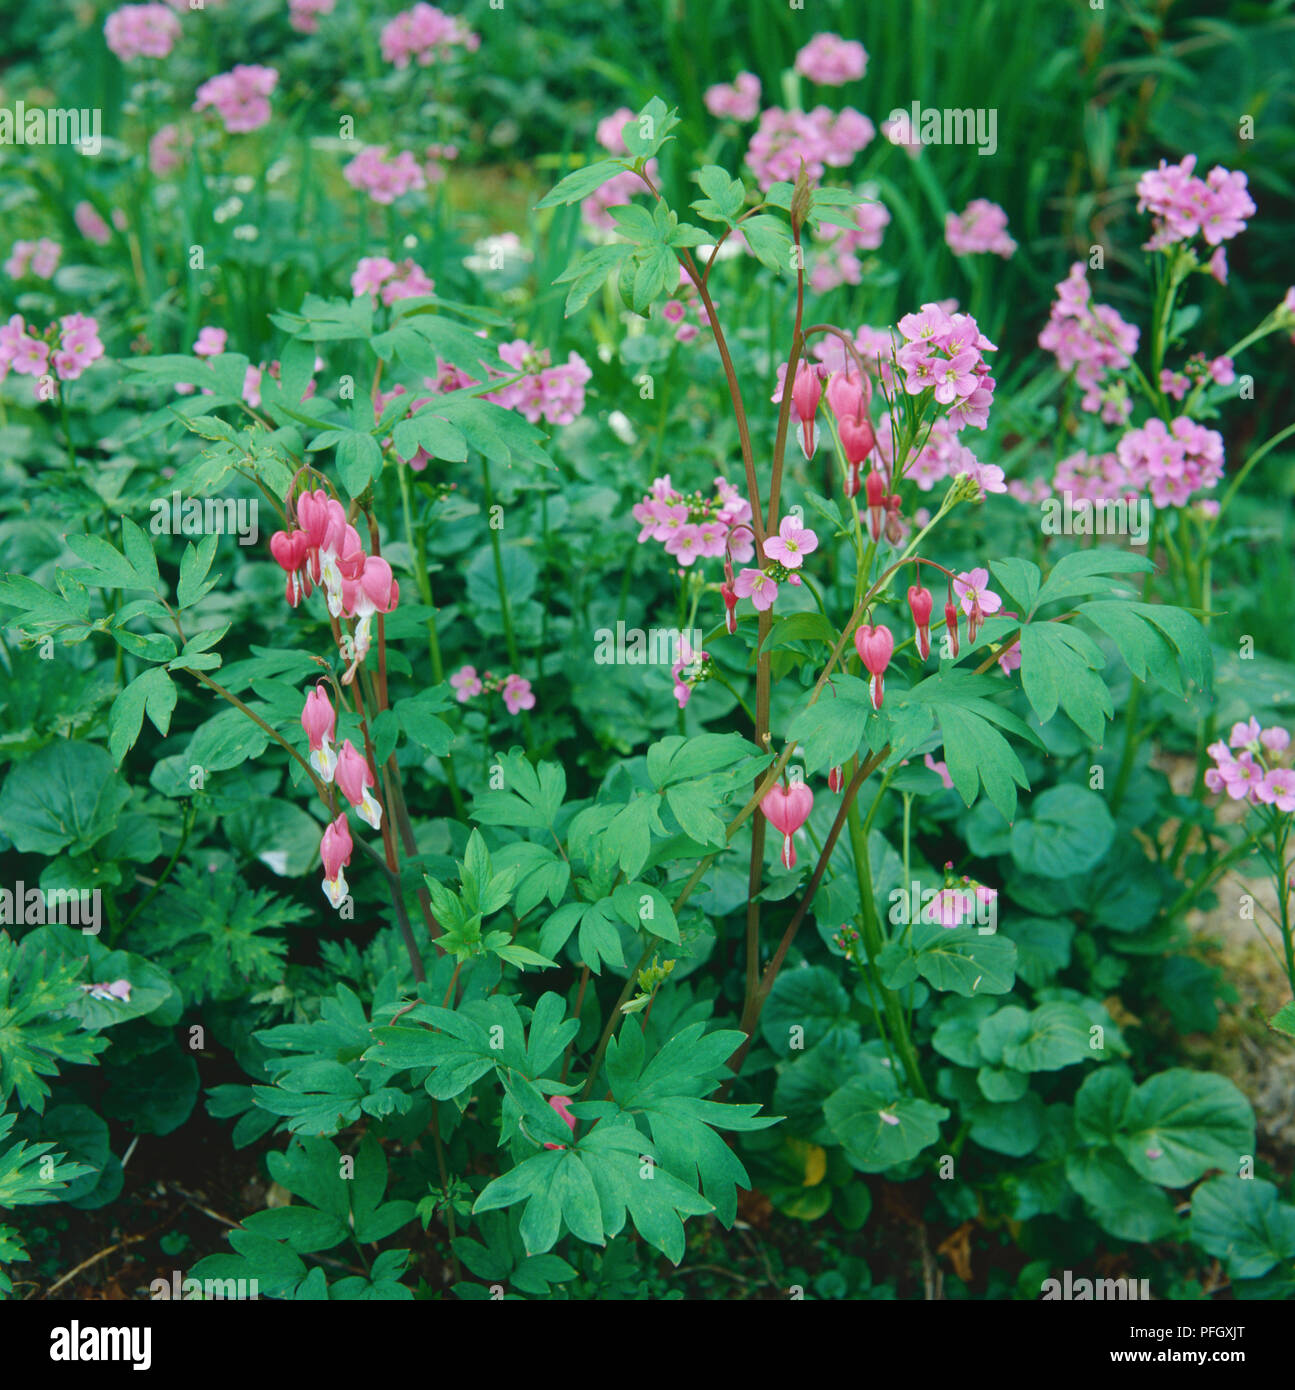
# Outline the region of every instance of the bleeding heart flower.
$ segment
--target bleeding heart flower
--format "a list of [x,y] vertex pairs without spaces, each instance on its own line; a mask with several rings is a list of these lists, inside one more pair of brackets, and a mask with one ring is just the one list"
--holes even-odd
[[952,601],[947,601],[945,607],[946,630],[950,638],[952,657],[956,660],[959,650],[959,620],[958,609]]
[[767,819],[785,838],[781,854],[781,861],[786,869],[794,868],[796,861],[792,837],[808,818],[812,810],[814,796],[807,783],[797,782],[788,787],[775,784],[761,800],[761,808]]
[[325,870],[324,891],[331,905],[337,909],[349,894],[342,868],[350,863],[353,847],[345,813],[336,818],[324,831],[321,843],[321,856]]
[[816,445],[815,418],[823,390],[821,368],[802,359],[798,364],[792,390],[792,400],[801,428],[801,446],[806,458],[812,458]]
[[854,637],[855,646],[862,662],[871,675],[870,690],[874,709],[881,709],[884,693],[883,676],[893,654],[894,640],[889,628],[884,625],[871,626],[863,623],[856,631]]
[[320,684],[308,694],[301,718],[301,723],[309,739],[310,753],[309,763],[325,783],[332,783],[337,764],[337,755],[332,746],[335,730],[336,716],[324,686]]
[[368,790],[375,785],[374,776],[366,760],[348,739],[343,743],[334,775],[336,784],[348,801],[356,810],[360,818],[375,829],[380,829],[382,812],[381,806]]
[[828,776],[828,784],[831,791],[838,794],[842,791],[844,784],[843,770],[839,765],[830,769]]
[[303,531],[278,531],[271,536],[270,547],[274,558],[287,575],[286,591],[285,595],[290,606],[296,608],[303,596],[308,597],[311,591],[311,580],[305,569],[308,552],[307,538]]
[[908,590],[908,600],[914,623],[917,649],[922,659],[927,660],[930,652],[930,620],[933,607],[933,597],[925,587],[910,586]]

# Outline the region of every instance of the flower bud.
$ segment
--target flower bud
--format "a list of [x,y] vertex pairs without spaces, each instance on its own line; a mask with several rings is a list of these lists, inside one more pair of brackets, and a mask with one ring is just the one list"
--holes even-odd
[[930,653],[930,620],[933,607],[933,597],[925,587],[915,585],[909,587],[907,596],[914,623],[916,646],[922,660],[926,660]]
[[865,482],[865,490],[869,529],[873,542],[879,542],[882,536],[886,501],[886,489],[884,479],[880,473],[870,469]]

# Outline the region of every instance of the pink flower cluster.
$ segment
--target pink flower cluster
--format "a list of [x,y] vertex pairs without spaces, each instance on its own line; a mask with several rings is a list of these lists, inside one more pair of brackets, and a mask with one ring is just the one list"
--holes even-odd
[[278,71],[265,66],[238,64],[230,71],[209,79],[198,88],[192,109],[197,112],[212,106],[216,109],[229,133],[246,133],[259,129],[269,122],[271,115],[270,96],[278,83]]
[[1186,505],[1194,492],[1213,488],[1224,475],[1224,449],[1221,434],[1180,415],[1168,427],[1158,418],[1151,419],[1143,427],[1129,431],[1119,441],[1116,452],[1130,485],[1140,492],[1149,491],[1156,508]]
[[[1140,494],[1140,488],[1132,483],[1128,470],[1114,452],[1091,455],[1081,450],[1062,459],[1057,464],[1051,484],[1051,491],[1059,496],[1067,492],[1077,501],[1132,500]],[[1037,500],[1032,495],[1021,500]]]
[[850,106],[836,114],[824,105],[807,113],[773,107],[764,111],[747,150],[746,159],[762,190],[768,190],[775,182],[796,180],[803,159],[810,179],[821,179],[827,167],[840,168],[848,166],[876,135],[875,127],[867,117]]
[[797,73],[821,85],[839,86],[851,81],[861,79],[865,72],[868,56],[862,44],[844,39],[834,34],[825,32],[815,35],[797,54],[793,68]]
[[799,572],[806,557],[818,548],[818,537],[812,529],[805,527],[793,513],[782,518],[777,535],[766,537],[764,549],[769,562],[762,569],[751,567],[743,569],[734,580],[729,557],[725,560],[726,579],[720,590],[726,606],[726,624],[730,633],[736,630],[735,614],[736,600],[749,597],[755,609],[761,612],[771,609],[776,600],[781,582],[800,587],[802,580]]
[[1125,322],[1112,307],[1093,303],[1083,262],[1074,262],[1066,279],[1056,286],[1058,296],[1051,306],[1049,321],[1039,336],[1039,345],[1056,356],[1059,370],[1073,374],[1076,382],[1085,392],[1080,405],[1086,412],[1101,412],[1101,417],[1108,425],[1126,422],[1133,406],[1123,382],[1105,383],[1106,374],[1127,369],[1138,346],[1139,329]]
[[35,241],[19,240],[14,243],[9,257],[4,264],[4,271],[14,280],[22,279],[27,273],[44,280],[50,280],[57,269],[62,253],[62,246],[46,236]]
[[93,317],[76,313],[67,315],[41,333],[25,323],[21,315],[14,314],[0,330],[0,380],[12,369],[17,375],[28,375],[38,379],[49,374],[51,367],[59,380],[70,381],[79,378],[90,365],[104,355],[103,345],[98,336],[98,323]]
[[[674,335],[677,342],[684,343],[693,342],[699,335],[702,327],[709,327],[709,315],[702,300],[696,294],[686,294],[686,298],[669,300],[660,309],[661,317],[675,328]],[[694,309],[698,323],[687,322],[689,304]]]
[[380,295],[383,304],[388,307],[402,299],[434,295],[434,283],[411,258],[398,264],[385,257],[363,257],[359,262],[350,279],[353,295],[357,297],[365,294]]
[[528,373],[522,379],[487,395],[486,399],[506,408],[516,410],[533,425],[542,420],[555,425],[569,424],[584,411],[586,384],[593,374],[583,358],[573,351],[569,353],[567,363],[551,367],[549,349],[539,350],[522,339],[500,345],[498,349],[499,357],[517,371]]
[[949,929],[980,920],[981,914],[980,909],[991,910],[997,902],[998,891],[972,881],[969,877],[963,876],[960,886],[947,886],[939,891],[923,913],[926,920]]
[[1231,357],[1221,356],[1208,361],[1202,353],[1195,353],[1188,361],[1181,372],[1162,369],[1159,382],[1161,391],[1173,399],[1181,401],[1195,384],[1207,378],[1218,385],[1232,385],[1236,379],[1234,363]]
[[400,69],[406,69],[412,60],[422,67],[450,58],[455,48],[462,47],[468,52],[474,52],[480,47],[480,38],[460,20],[421,0],[410,9],[399,14],[383,27],[380,40],[382,57]]
[[750,504],[742,497],[737,488],[721,477],[716,479],[716,491],[713,497],[704,496],[700,491],[686,495],[676,490],[668,474],[653,480],[651,492],[632,508],[632,516],[641,525],[637,542],[658,541],[682,568],[690,566],[699,558],[717,558],[727,555],[741,563],[750,560],[754,554]]
[[536,700],[530,681],[514,673],[497,677],[487,670],[479,676],[475,667],[466,664],[449,678],[449,683],[456,693],[458,703],[466,703],[477,695],[500,693],[510,714],[515,716],[524,710],[535,708]]
[[312,34],[318,31],[320,16],[332,13],[335,7],[336,0],[289,0],[289,21],[292,28],[299,33]]
[[352,187],[365,192],[378,204],[389,205],[406,193],[426,187],[427,180],[425,171],[411,151],[398,151],[393,158],[388,158],[388,146],[364,146],[342,169],[343,177]]
[[826,246],[820,256],[816,257],[810,276],[811,288],[818,293],[825,293],[843,284],[858,285],[862,277],[862,267],[857,252],[879,249],[882,242],[885,228],[891,222],[891,214],[880,201],[863,201],[852,211],[854,225],[843,228]]
[[[1007,487],[1002,468],[996,465],[982,463],[959,439],[956,428],[946,416],[937,416],[932,424],[921,449],[905,463],[903,478],[913,480],[922,492],[930,492],[941,480],[954,478],[961,474],[967,475],[978,483],[983,493],[1004,493]],[[887,413],[879,422],[876,433],[878,454],[889,470],[894,466],[890,418]]]
[[1246,174],[1215,166],[1203,180],[1193,175],[1197,157],[1190,153],[1177,165],[1169,165],[1162,160],[1157,169],[1142,174],[1137,186],[1138,210],[1152,213],[1152,237],[1143,249],[1158,250],[1192,238],[1199,233],[1208,245],[1216,248],[1222,242],[1233,238],[1245,229],[1247,219],[1257,211],[1248,193]]
[[1295,770],[1290,765],[1291,736],[1287,729],[1275,726],[1262,729],[1253,715],[1247,722],[1234,724],[1227,742],[1219,740],[1207,749],[1216,764],[1204,773],[1205,786],[1213,793],[1226,793],[1231,800],[1247,800],[1250,804],[1272,806],[1284,815],[1295,811]]
[[986,428],[995,382],[983,353],[998,350],[981,332],[971,315],[946,312],[939,304],[927,303],[918,312],[905,315],[896,326],[905,341],[896,355],[906,392],[912,396],[932,388],[936,402],[946,407],[948,420],[958,431],[968,425]]
[[298,528],[276,532],[269,543],[273,556],[287,576],[285,597],[293,608],[319,584],[324,589],[330,617],[354,619],[354,632],[343,642],[343,651],[352,661],[342,681],[349,684],[357,667],[370,650],[372,618],[379,613],[390,613],[398,605],[399,587],[386,560],[377,555],[366,555],[358,532],[347,521],[345,507],[322,490],[300,494],[295,505]]
[[988,200],[981,198],[972,200],[961,214],[947,213],[945,228],[945,239],[953,253],[959,256],[988,253],[996,254],[1007,260],[1017,251],[1017,244],[1007,231],[1007,214],[1002,207]]
[[761,93],[761,83],[756,75],[744,71],[739,73],[732,84],[716,84],[707,88],[704,94],[704,101],[708,111],[716,117],[730,117],[740,122],[746,122],[754,119],[758,113]]
[[181,32],[180,22],[174,13],[162,3],[127,4],[109,14],[104,25],[105,40],[109,49],[124,62],[143,57],[164,58],[169,55]]

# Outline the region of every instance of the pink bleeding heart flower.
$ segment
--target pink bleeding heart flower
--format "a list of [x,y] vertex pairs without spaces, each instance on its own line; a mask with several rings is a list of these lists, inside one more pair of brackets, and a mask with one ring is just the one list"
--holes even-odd
[[[569,1113],[572,1102],[571,1097],[561,1096],[551,1096],[548,1103],[565,1121],[574,1135],[576,1128],[576,1118]],[[545,1142],[544,1148],[550,1150],[565,1150],[566,1145]]]
[[310,752],[309,763],[325,783],[332,783],[337,764],[337,755],[332,745],[335,734],[336,715],[324,686],[320,683],[307,696],[300,721],[309,739]]
[[840,793],[844,785],[844,779],[843,770],[841,766],[836,766],[829,769],[828,780],[829,789],[834,793]]
[[958,609],[951,600],[946,602],[945,609],[946,631],[950,639],[952,657],[956,660],[959,652],[959,616]]
[[732,584],[727,582],[721,586],[721,594],[725,607],[725,622],[726,630],[730,635],[736,633],[737,627],[736,606],[738,601],[738,597]]
[[343,870],[350,862],[353,849],[353,843],[348,829],[346,817],[343,812],[325,829],[321,842],[321,856],[325,871],[324,892],[333,908],[339,907],[349,894]]
[[[332,506],[336,505],[322,488],[313,492],[302,493],[298,498],[296,506],[298,522],[306,539],[308,551],[316,555],[323,545],[328,530]],[[319,579],[317,564],[314,578]]]
[[356,810],[360,818],[375,829],[380,829],[382,812],[381,806],[368,790],[375,785],[374,776],[366,760],[348,739],[343,744],[338,759],[335,772],[335,782],[347,800]]
[[875,447],[875,436],[869,414],[871,381],[858,373],[851,375],[836,373],[827,386],[828,404],[835,418],[843,452],[857,480],[857,468]]
[[930,620],[933,607],[933,596],[924,586],[909,586],[907,597],[915,626],[916,646],[922,659],[927,660],[930,652]]
[[774,785],[761,800],[761,808],[770,824],[785,837],[780,857],[784,867],[791,869],[795,867],[796,858],[791,837],[807,820],[812,810],[813,802],[812,790],[806,783],[797,782],[788,787]]
[[291,607],[297,607],[303,597],[308,597],[311,592],[311,580],[305,569],[308,551],[307,537],[303,531],[296,530],[291,532],[277,531],[271,537],[270,546],[273,557],[287,575],[285,596]]
[[885,625],[871,626],[863,623],[855,632],[854,639],[856,649],[864,666],[871,673],[870,690],[874,709],[881,709],[884,693],[884,673],[890,661],[894,647],[893,635]]
[[801,427],[801,446],[806,459],[812,458],[816,445],[815,418],[823,390],[822,368],[803,359],[798,364],[792,390],[792,402]]

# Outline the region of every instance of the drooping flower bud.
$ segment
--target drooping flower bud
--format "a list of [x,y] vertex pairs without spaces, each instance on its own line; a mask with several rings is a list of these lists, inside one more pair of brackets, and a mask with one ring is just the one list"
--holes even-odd
[[894,640],[889,628],[882,624],[874,626],[863,624],[855,631],[854,640],[856,649],[864,666],[870,673],[870,692],[874,709],[880,710],[884,695],[884,674],[893,653]]
[[900,513],[902,499],[896,494],[892,494],[886,497],[886,506],[884,532],[887,541],[896,547],[902,543],[904,536],[903,524]]
[[951,650],[953,659],[957,658],[959,651],[959,619],[958,610],[953,601],[949,599],[945,605],[946,631],[950,638]]
[[829,769],[828,780],[829,789],[834,793],[840,794],[844,786],[844,779],[843,770],[841,766],[836,766]]
[[881,473],[871,469],[866,476],[865,490],[869,530],[873,542],[879,542],[882,536],[883,526],[886,504],[886,488],[884,479]]
[[792,400],[800,423],[802,451],[807,459],[812,458],[816,445],[815,419],[823,389],[820,368],[802,358],[797,367],[792,389]]
[[933,597],[925,587],[915,585],[909,587],[907,596],[915,627],[916,648],[922,660],[926,660],[930,653],[930,620],[933,607]]
[[726,629],[729,634],[736,634],[737,628],[736,607],[738,599],[730,583],[726,583],[721,586],[721,593],[725,606],[725,619]]

